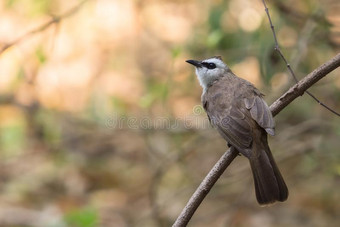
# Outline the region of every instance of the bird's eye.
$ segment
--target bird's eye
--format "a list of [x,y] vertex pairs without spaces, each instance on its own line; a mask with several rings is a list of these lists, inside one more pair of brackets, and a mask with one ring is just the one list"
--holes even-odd
[[216,65],[213,63],[209,63],[207,66],[208,69],[212,69],[216,68]]
[[216,66],[214,63],[209,63],[203,62],[202,65],[207,68],[209,69],[213,69],[217,67]]

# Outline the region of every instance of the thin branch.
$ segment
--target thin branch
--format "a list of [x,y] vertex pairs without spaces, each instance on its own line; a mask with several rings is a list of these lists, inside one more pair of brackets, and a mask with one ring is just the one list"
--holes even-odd
[[[310,73],[296,84],[292,87],[284,94],[271,105],[270,108],[274,116],[276,115],[290,103],[299,96],[301,96],[305,91],[322,78],[338,67],[340,67],[340,53],[337,54],[337,55]],[[323,104],[319,102],[320,106],[321,105]]]
[[52,16],[52,19],[48,21],[36,28],[32,30],[21,36],[15,40],[11,42],[4,45],[0,50],[0,54],[1,54],[6,50],[13,46],[18,44],[28,37],[29,37],[35,34],[43,31],[50,27],[51,25],[59,23],[62,20],[72,15],[78,11],[84,3],[88,1],[89,0],[83,0],[77,5],[61,15],[57,16]]
[[[291,66],[283,54],[279,46],[278,42],[277,37],[274,26],[272,22],[271,17],[269,13],[269,10],[266,4],[265,0],[262,0],[263,4],[265,8],[265,11],[267,15],[270,25],[273,34],[275,45],[275,49],[278,53],[282,59],[285,63],[288,70],[295,81],[297,84],[298,82],[298,80]],[[311,93],[309,91],[305,90],[304,92],[305,92],[310,96],[318,103],[325,108],[334,114],[340,117],[340,114],[335,111],[326,105],[324,104]]]
[[[215,183],[230,164],[238,155],[238,151],[232,147],[226,151],[220,159],[211,170],[196,190],[178,217],[176,221],[173,225],[173,227],[182,227],[187,225],[194,213],[197,209],[205,197],[209,192]],[[322,65],[313,71],[292,87],[284,94],[271,105],[270,109],[274,117],[282,110],[295,99],[300,96],[310,87],[322,78],[340,66],[340,53],[333,58]]]

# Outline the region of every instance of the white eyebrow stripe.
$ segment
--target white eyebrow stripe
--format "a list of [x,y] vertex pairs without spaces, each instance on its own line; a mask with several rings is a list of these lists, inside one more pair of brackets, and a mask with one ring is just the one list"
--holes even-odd
[[225,63],[219,59],[215,58],[212,58],[204,60],[203,59],[202,63],[206,63],[210,64],[208,63],[213,63],[217,66],[223,67],[224,65],[225,67]]

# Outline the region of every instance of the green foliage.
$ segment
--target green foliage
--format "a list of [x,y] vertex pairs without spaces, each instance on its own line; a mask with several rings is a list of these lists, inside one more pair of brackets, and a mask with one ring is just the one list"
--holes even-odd
[[1,150],[0,154],[1,158],[14,156],[18,154],[18,152],[21,152],[23,147],[25,143],[25,135],[26,133],[25,126],[24,122],[20,121],[19,121],[12,123],[0,128],[0,146]]
[[27,11],[30,15],[31,16],[36,16],[44,14],[51,8],[51,4],[54,2],[51,0],[6,0],[5,5],[8,8],[12,8],[16,6],[24,6],[27,10]]
[[45,63],[47,59],[46,52],[45,54],[44,50],[42,46],[39,46],[36,50],[35,54],[38,60],[41,64]]
[[221,18],[224,12],[225,8],[226,7],[220,6],[212,8],[209,14],[208,23],[211,32],[212,31],[221,30],[221,23],[220,25]]
[[11,86],[15,89],[19,86],[21,85],[22,81],[24,81],[25,77],[25,74],[24,69],[25,68],[22,67],[18,68],[15,79],[12,82]]
[[208,37],[207,42],[207,47],[212,48],[210,49],[215,49],[217,46],[218,48],[218,46],[221,41],[223,37],[223,35],[222,31],[217,29],[217,30],[212,31]]
[[45,13],[49,10],[52,0],[32,0],[31,7],[31,12],[33,16],[38,15],[44,13]]
[[139,103],[141,107],[145,108],[149,108],[154,102],[158,100],[158,101],[165,102],[169,94],[169,84],[164,82],[161,82],[157,80],[152,78],[153,79],[149,78],[146,83],[147,89],[147,93],[143,96],[141,98]]
[[96,227],[98,223],[98,215],[96,210],[90,208],[86,208],[84,209],[74,210],[74,211],[67,213],[65,217],[65,221],[70,225],[68,226],[77,227]]
[[172,58],[174,59],[178,57],[182,52],[182,47],[178,46],[171,49]]
[[36,114],[35,119],[38,126],[39,127],[41,127],[43,139],[50,144],[57,144],[60,142],[61,138],[61,128],[57,121],[54,114],[51,112],[47,110],[41,110]]
[[5,6],[9,8],[10,8],[14,5],[17,0],[6,0],[5,2]]
[[127,106],[126,102],[122,99],[118,97],[114,96],[112,97],[111,98],[111,102],[114,109],[114,112],[121,114],[125,114],[127,110]]

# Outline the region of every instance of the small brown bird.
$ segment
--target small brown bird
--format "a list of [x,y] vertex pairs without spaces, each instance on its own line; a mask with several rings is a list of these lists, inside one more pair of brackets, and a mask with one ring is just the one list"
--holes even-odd
[[253,175],[256,195],[258,203],[262,205],[274,203],[276,201],[285,201],[288,196],[288,189],[270,151],[267,140],[267,133],[273,136],[275,125],[270,109],[263,99],[263,95],[249,82],[236,76],[221,59],[221,57],[217,56],[202,61],[192,60],[185,61],[195,66],[196,70],[196,74],[203,89],[202,99],[202,103],[205,110],[211,123],[228,143],[233,146],[243,155],[249,159]]

